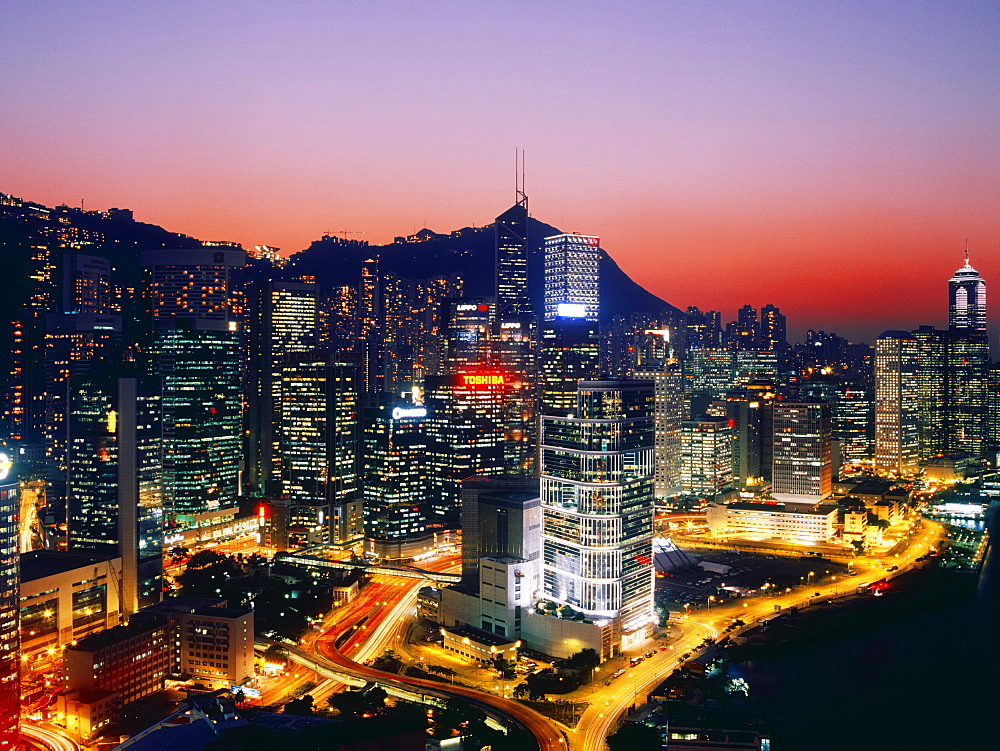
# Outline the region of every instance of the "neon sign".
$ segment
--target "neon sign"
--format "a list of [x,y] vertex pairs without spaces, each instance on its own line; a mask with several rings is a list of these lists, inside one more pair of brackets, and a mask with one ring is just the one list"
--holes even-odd
[[408,418],[423,418],[427,416],[427,409],[423,407],[417,407],[409,408],[397,407],[392,410],[391,416],[393,420],[398,420]]
[[502,386],[507,385],[506,374],[498,372],[482,372],[478,373],[458,373],[459,384],[463,386]]

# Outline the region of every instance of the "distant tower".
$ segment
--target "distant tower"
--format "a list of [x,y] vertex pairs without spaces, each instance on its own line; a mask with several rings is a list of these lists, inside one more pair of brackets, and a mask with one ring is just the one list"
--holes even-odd
[[875,437],[876,469],[901,475],[914,474],[919,470],[919,412],[918,379],[919,343],[911,333],[902,331],[886,331],[876,341],[875,386]]
[[517,314],[530,313],[530,306],[527,290],[527,242],[528,208],[527,197],[524,190],[523,151],[520,155],[521,164],[515,168],[516,204],[495,219],[496,237],[496,297],[498,309],[502,314],[512,313]]
[[965,256],[965,263],[949,281],[949,330],[965,330],[986,331],[986,282],[969,263],[969,253],[966,247]]
[[808,402],[776,401],[773,406],[773,441],[772,466],[773,492],[776,499],[788,502],[815,503],[828,497],[832,491],[832,460],[830,407],[827,403]]

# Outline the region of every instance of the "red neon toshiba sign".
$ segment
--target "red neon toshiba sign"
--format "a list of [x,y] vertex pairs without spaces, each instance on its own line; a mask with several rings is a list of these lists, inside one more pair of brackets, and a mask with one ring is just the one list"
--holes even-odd
[[465,386],[503,386],[507,383],[505,374],[498,372],[479,372],[477,373],[459,373],[458,377],[460,385]]

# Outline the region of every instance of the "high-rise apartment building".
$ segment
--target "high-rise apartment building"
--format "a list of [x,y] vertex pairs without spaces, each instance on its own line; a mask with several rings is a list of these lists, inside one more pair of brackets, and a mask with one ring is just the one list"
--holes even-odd
[[544,238],[544,317],[546,322],[563,317],[584,319],[593,323],[599,319],[600,250],[598,237],[573,234],[564,234]]
[[911,333],[902,331],[886,331],[876,340],[875,381],[875,465],[877,469],[896,475],[909,475],[919,470],[919,398],[918,379],[919,343]]
[[949,330],[960,330],[986,331],[986,282],[969,263],[968,251],[966,248],[965,263],[949,281]]
[[20,696],[20,667],[21,663],[19,627],[20,606],[19,587],[19,506],[18,477],[12,462],[12,453],[4,447],[0,447],[0,749],[11,751],[20,748],[19,722],[21,713]]
[[833,465],[831,439],[831,422],[829,405],[825,403],[809,402],[775,401],[772,406],[773,432],[772,461],[772,487],[774,497],[782,501],[814,504],[828,497],[832,491]]
[[162,591],[163,511],[160,383],[154,379],[110,371],[77,379],[70,387],[67,434],[68,452],[67,491],[67,546],[69,550],[94,553],[122,559],[117,583],[121,612],[126,615],[160,600]]
[[623,634],[637,631],[652,622],[653,567],[652,563],[654,386],[649,381],[580,381],[573,417],[542,416],[541,464],[543,592],[548,599],[578,610],[595,621],[618,619]]

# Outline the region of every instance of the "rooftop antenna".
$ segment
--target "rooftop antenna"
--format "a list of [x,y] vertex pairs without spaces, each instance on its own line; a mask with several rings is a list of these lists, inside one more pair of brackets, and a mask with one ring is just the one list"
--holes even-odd
[[968,238],[966,238],[965,243],[965,265],[969,267],[969,253]]
[[524,188],[525,182],[525,172],[524,163],[525,153],[523,149],[519,149],[515,146],[515,183],[516,205],[527,207],[527,197]]

